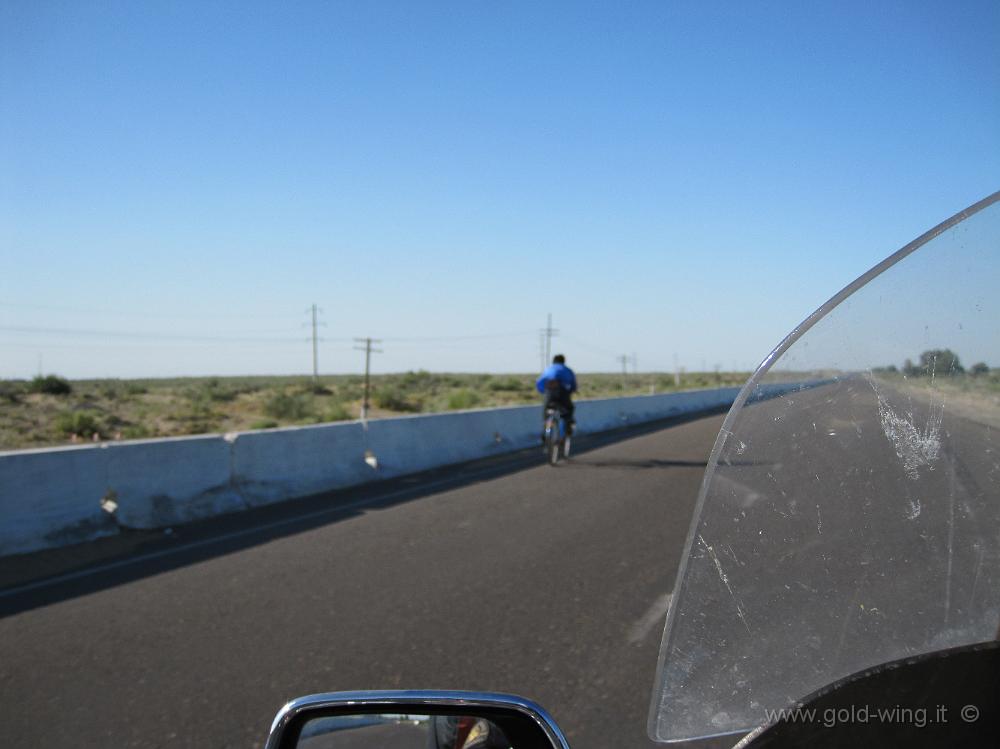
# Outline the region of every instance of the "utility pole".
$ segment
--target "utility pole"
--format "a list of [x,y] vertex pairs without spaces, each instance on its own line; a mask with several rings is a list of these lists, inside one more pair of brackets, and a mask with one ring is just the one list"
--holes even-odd
[[369,398],[370,386],[370,359],[372,353],[382,353],[382,349],[372,349],[372,343],[381,343],[380,339],[369,338],[354,338],[356,342],[365,344],[362,346],[354,346],[355,350],[365,351],[365,360],[364,393],[361,414],[362,421],[367,420],[367,416],[370,404]]
[[539,353],[541,365],[540,371],[544,371],[548,367],[548,362],[546,358],[546,354],[545,331],[539,331],[540,336],[539,339]]
[[551,338],[559,334],[558,330],[552,328],[552,317],[551,313],[548,313],[547,320],[547,324],[545,328],[541,330],[545,343],[544,350],[543,370],[551,360]]
[[315,303],[311,307],[312,315],[312,344],[313,366],[313,380],[315,384],[318,380],[318,357],[317,334],[317,307]]
[[[325,324],[318,321],[318,314],[324,311],[314,303],[305,311],[311,315],[311,332],[312,354],[312,378],[315,386],[318,382],[318,327]],[[302,325],[307,325],[310,323],[305,323]]]
[[681,383],[679,363],[678,356],[675,352],[673,356],[674,370],[674,375],[675,387],[679,388]]
[[616,360],[621,363],[622,369],[623,378],[622,385],[622,389],[624,392],[626,385],[628,372],[627,371],[627,367],[629,360],[629,356],[624,354],[617,357]]

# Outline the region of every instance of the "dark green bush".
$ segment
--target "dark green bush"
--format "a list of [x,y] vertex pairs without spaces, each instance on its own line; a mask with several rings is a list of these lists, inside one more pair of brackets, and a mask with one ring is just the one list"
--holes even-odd
[[29,391],[35,393],[41,393],[53,395],[68,395],[73,391],[69,381],[56,375],[49,375],[43,376],[39,375],[34,377],[28,386]]
[[328,396],[333,395],[333,391],[322,383],[316,382],[318,383],[310,383],[302,385],[299,390],[302,394],[324,396]]
[[250,429],[254,430],[263,429],[268,429],[278,427],[278,422],[270,419],[263,419],[255,421],[250,425]]

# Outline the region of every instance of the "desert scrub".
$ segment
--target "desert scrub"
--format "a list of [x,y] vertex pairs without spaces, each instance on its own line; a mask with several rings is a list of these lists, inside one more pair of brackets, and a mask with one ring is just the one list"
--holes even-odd
[[388,387],[380,388],[374,393],[374,401],[376,406],[388,410],[399,412],[418,412],[422,410],[422,403],[418,400],[407,397],[394,388]]
[[152,438],[156,436],[155,432],[143,424],[131,424],[123,427],[121,431],[122,437],[127,440],[144,439]]
[[182,421],[198,421],[215,419],[217,416],[213,408],[213,401],[203,393],[195,393],[189,394],[189,398],[188,408],[179,412],[173,418]]
[[108,380],[96,383],[96,393],[100,396],[109,401],[123,400],[140,395],[144,395],[148,392],[147,388],[132,382],[117,380]]
[[677,386],[676,378],[668,376],[662,376],[656,379],[656,387],[658,391],[671,390],[675,389]]
[[15,404],[21,402],[21,396],[23,392],[23,388],[20,383],[8,381],[0,381],[0,403],[4,403]]
[[434,380],[434,375],[424,369],[417,371],[408,371],[399,377],[399,385],[405,389],[423,389],[428,387]]
[[218,378],[211,378],[194,391],[192,399],[202,399],[213,402],[232,402],[243,391],[238,386],[230,384],[221,384]]
[[75,434],[81,437],[90,438],[96,434],[100,437],[104,428],[97,413],[90,411],[64,411],[57,415],[55,421],[55,428],[63,436],[69,436]]
[[298,387],[298,392],[305,395],[328,396],[333,395],[333,391],[323,383],[319,382],[313,383],[312,382],[303,384]]
[[278,393],[267,400],[264,405],[264,411],[266,415],[276,419],[287,420],[301,420],[313,415],[313,400],[304,394]]
[[514,377],[507,377],[503,378],[492,378],[485,384],[490,391],[497,392],[502,392],[506,391],[510,392],[527,391],[531,388],[528,384]]
[[449,410],[460,410],[472,408],[480,403],[481,399],[478,393],[472,390],[466,389],[454,391],[448,396],[447,405]]
[[353,420],[354,417],[343,403],[334,403],[326,412],[324,416],[324,421],[331,422]]

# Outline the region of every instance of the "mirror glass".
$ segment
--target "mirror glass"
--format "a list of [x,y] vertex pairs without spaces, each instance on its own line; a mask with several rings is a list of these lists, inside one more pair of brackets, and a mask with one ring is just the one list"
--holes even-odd
[[376,714],[333,716],[314,718],[307,721],[300,732],[297,745],[301,749],[426,749],[516,749],[496,722],[480,717],[464,715],[420,715],[397,713],[380,713]]

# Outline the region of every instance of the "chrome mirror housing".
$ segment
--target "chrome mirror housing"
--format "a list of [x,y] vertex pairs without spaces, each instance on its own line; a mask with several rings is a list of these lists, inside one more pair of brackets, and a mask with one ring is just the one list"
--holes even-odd
[[541,706],[523,698],[504,694],[449,691],[359,691],[311,695],[288,702],[275,716],[265,749],[364,749],[368,747],[412,747],[422,749],[569,749],[569,745],[556,723]]

